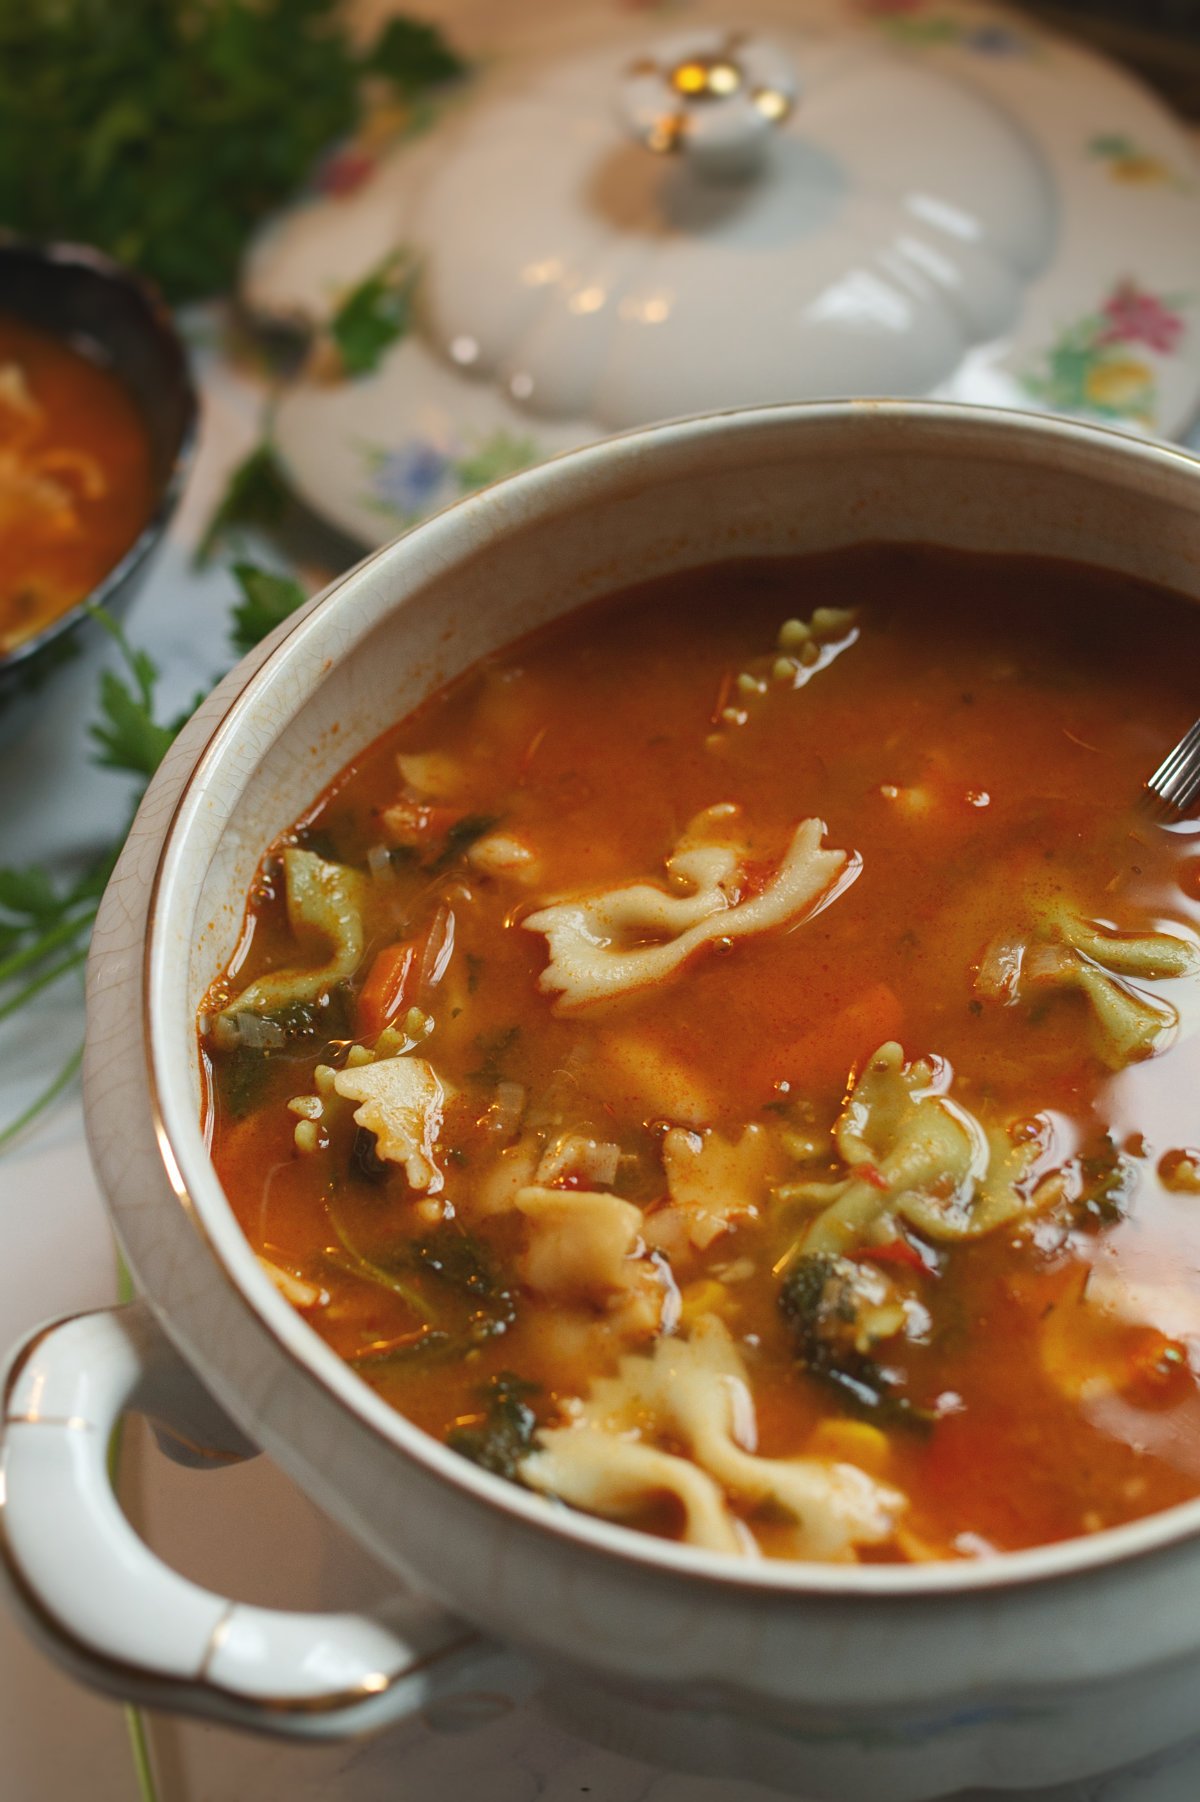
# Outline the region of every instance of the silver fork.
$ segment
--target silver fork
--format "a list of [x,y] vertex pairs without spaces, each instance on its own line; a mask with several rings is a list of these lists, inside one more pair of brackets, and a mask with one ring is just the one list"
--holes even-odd
[[1200,793],[1200,720],[1196,721],[1149,778],[1146,784],[1147,796],[1155,810],[1166,817],[1179,817],[1185,813]]

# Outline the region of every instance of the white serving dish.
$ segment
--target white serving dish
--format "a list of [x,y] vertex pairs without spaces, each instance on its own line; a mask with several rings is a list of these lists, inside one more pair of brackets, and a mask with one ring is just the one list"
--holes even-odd
[[[1063,1780],[1125,1762],[1194,1730],[1200,1627],[1191,1592],[1200,1569],[1200,1501],[1079,1541],[964,1565],[829,1567],[720,1559],[560,1509],[461,1460],[388,1408],[282,1301],[243,1238],[210,1165],[200,1124],[196,1006],[233,946],[260,851],[362,744],[475,657],[594,595],[699,561],[890,538],[1079,558],[1200,596],[1200,462],[1180,452],[1061,420],[920,403],[861,402],[729,412],[607,440],[475,495],[366,561],[234,671],[184,730],[150,789],[102,907],[91,961],[86,1103],[93,1156],[143,1302],[49,1327],[16,1354],[4,1391],[2,1558],[19,1611],[67,1666],[110,1692],[293,1735],[355,1731],[409,1711],[476,1646],[475,1629],[512,1641],[552,1673],[562,1708],[585,1730],[687,1769],[743,1775],[831,1802],[908,1802],[975,1783],[1015,1789]],[[231,1603],[172,1574],[134,1536],[107,1487],[108,1428],[126,1405],[146,1409],[199,1459],[265,1447],[331,1516],[437,1604],[403,1617],[298,1616]]]
[[[361,542],[374,545],[485,480],[609,433],[703,409],[852,395],[920,396],[1074,413],[1173,439],[1200,411],[1200,176],[1185,130],[1128,73],[1023,16],[968,0],[680,0],[666,9],[589,0],[558,10],[519,0],[480,39],[467,35],[475,70],[423,134],[346,151],[318,192],[267,228],[244,269],[243,296],[259,315],[319,327],[348,288],[394,251],[416,271],[411,327],[368,375],[331,382],[327,357],[282,392],[273,432],[290,477],[309,504]],[[675,78],[719,65],[726,91],[687,96]],[[678,151],[656,155],[644,145],[668,140]]]

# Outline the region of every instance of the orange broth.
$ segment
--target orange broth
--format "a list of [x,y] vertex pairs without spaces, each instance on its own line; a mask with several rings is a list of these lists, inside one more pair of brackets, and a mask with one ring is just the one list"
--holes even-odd
[[118,378],[81,350],[18,319],[0,314],[0,619],[0,657],[39,632],[86,596],[129,549],[147,522],[154,502],[150,440],[134,401]]
[[[467,1448],[487,1414],[488,1378],[515,1372],[528,1413],[552,1425],[625,1355],[649,1351],[602,1300],[552,1305],[523,1279],[527,1223],[510,1208],[485,1213],[477,1200],[485,1173],[536,1119],[619,1146],[620,1166],[607,1185],[564,1176],[565,1187],[611,1187],[642,1210],[651,1244],[664,1201],[663,1134],[671,1122],[735,1139],[749,1122],[817,1145],[800,1178],[842,1175],[827,1133],[881,1043],[899,1041],[908,1060],[937,1056],[956,1103],[1019,1138],[1015,1124],[1039,1116],[1050,1134],[1037,1170],[1050,1198],[994,1232],[942,1243],[907,1225],[855,1251],[909,1303],[909,1326],[839,1380],[801,1353],[779,1298],[812,1214],[779,1201],[778,1166],[752,1217],[735,1218],[705,1249],[657,1253],[656,1269],[672,1300],[660,1323],[685,1336],[707,1309],[720,1315],[744,1364],[757,1415],[758,1453],[786,1459],[827,1451],[885,1478],[908,1498],[903,1532],[858,1554],[874,1558],[975,1556],[1091,1532],[1200,1495],[1200,1194],[1176,1179],[1181,1156],[1200,1142],[1197,979],[1139,985],[1169,998],[1179,1019],[1150,1056],[1106,1063],[1080,991],[980,998],[989,949],[1040,909],[1059,905],[1125,934],[1162,930],[1191,943],[1200,929],[1196,823],[1168,830],[1138,810],[1140,782],[1195,715],[1200,610],[1146,585],[1063,563],[878,545],[796,560],[731,563],[652,582],[549,626],[466,672],[354,760],[264,861],[229,975],[209,998],[203,1027],[253,977],[298,959],[283,903],[280,852],[297,844],[369,874],[364,957],[281,1048],[205,1045],[213,1158],[247,1238],[287,1278],[313,1327],[389,1401],[429,1432]],[[538,985],[548,940],[520,923],[548,899],[663,878],[663,864],[694,814],[725,801],[738,806],[751,893],[777,864],[796,822],[813,815],[862,862],[857,878],[811,918],[697,951],[673,980],[566,1015]],[[380,949],[444,929],[453,913],[453,948],[439,974],[426,952],[403,994],[435,1023],[419,1052],[452,1088],[437,1151],[446,1186],[435,1200],[377,1157],[344,1108],[311,1156],[298,1152],[288,1099],[312,1093],[315,1064],[339,1065],[380,1023],[364,984]],[[796,685],[770,673],[780,623],[822,607],[855,609],[847,640]],[[470,1236],[505,1295],[502,1327],[470,1333],[473,1299],[427,1251],[434,1233]],[[490,820],[537,852],[534,882],[474,868],[468,840]],[[396,754],[444,756],[451,793],[415,797]],[[789,1523],[734,1501],[764,1553],[790,1555]],[[678,1514],[652,1497],[626,1517],[655,1531],[678,1531]],[[498,1087],[520,1117],[495,1130]],[[1117,1286],[1133,1303],[1086,1303]],[[761,670],[763,692],[736,681]]]

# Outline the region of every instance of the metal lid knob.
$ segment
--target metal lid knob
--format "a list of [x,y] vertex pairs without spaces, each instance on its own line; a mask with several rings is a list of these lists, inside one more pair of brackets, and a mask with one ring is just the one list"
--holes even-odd
[[793,68],[776,46],[740,31],[710,32],[673,37],[628,65],[619,90],[620,109],[626,125],[639,142],[658,154],[683,153],[701,174],[719,179],[745,177],[761,166],[771,135],[790,115],[799,90]]

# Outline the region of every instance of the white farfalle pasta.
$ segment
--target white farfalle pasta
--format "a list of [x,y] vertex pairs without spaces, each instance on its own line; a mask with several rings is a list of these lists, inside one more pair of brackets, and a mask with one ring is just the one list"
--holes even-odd
[[647,1219],[647,1232],[653,1244],[677,1260],[707,1249],[733,1226],[755,1220],[768,1199],[770,1182],[780,1173],[781,1159],[772,1134],[762,1124],[750,1124],[734,1142],[712,1129],[701,1131],[673,1128],[663,1136],[662,1153],[670,1200]]
[[675,975],[699,948],[716,940],[730,940],[795,922],[814,911],[857,871],[857,861],[843,850],[822,849],[823,823],[811,818],[799,823],[772,878],[759,892],[751,894],[744,874],[748,853],[737,835],[738,808],[725,804],[707,810],[693,821],[666,865],[669,886],[637,882],[550,904],[524,918],[524,928],[545,934],[551,958],[538,983],[544,992],[556,994],[555,1012],[567,1013],[655,985]]
[[403,1166],[410,1188],[432,1194],[440,1192],[445,1182],[435,1156],[448,1090],[427,1060],[406,1054],[342,1069],[332,1078],[335,1091],[343,1099],[359,1103],[353,1116],[356,1124],[375,1134],[378,1158]]
[[399,753],[396,762],[401,777],[408,791],[422,800],[446,801],[461,796],[466,780],[466,773],[458,760],[446,752],[431,751],[420,753]]
[[[725,1326],[711,1315],[695,1323],[690,1339],[662,1338],[649,1356],[626,1355],[616,1376],[593,1382],[588,1398],[575,1404],[570,1425],[541,1431],[538,1450],[524,1460],[520,1475],[532,1487],[594,1512],[626,1518],[644,1513],[665,1497],[675,1497],[681,1509],[680,1537],[711,1549],[752,1551],[737,1512],[769,1508],[773,1520],[791,1520],[792,1556],[836,1561],[853,1559],[857,1547],[888,1541],[906,1505],[903,1494],[853,1465],[826,1458],[773,1459],[757,1456],[755,1408],[741,1358]],[[715,1496],[721,1498],[722,1516],[713,1513]],[[663,1444],[686,1449],[687,1458]]]
[[615,1025],[598,1034],[577,1061],[573,1076],[576,1086],[602,1105],[606,1099],[620,1107],[641,1110],[645,1118],[657,1118],[702,1129],[719,1107],[716,1087],[676,1053],[656,1039],[652,1025],[632,1025],[622,1021],[619,1030]]
[[632,1438],[581,1423],[573,1428],[541,1435],[546,1449],[524,1460],[522,1476],[529,1485],[575,1507],[616,1520],[639,1517],[655,1501],[673,1499],[680,1517],[679,1539],[710,1551],[752,1556],[757,1552],[752,1537],[729,1507],[723,1491],[715,1481],[687,1459]]
[[567,1306],[589,1306],[623,1311],[629,1328],[654,1332],[661,1318],[664,1289],[659,1269],[645,1254],[642,1210],[609,1192],[553,1188],[531,1184],[517,1190],[512,1204],[527,1224],[526,1246],[517,1263],[523,1281],[535,1294]]
[[609,1188],[615,1180],[620,1162],[620,1148],[616,1143],[573,1131],[550,1135],[537,1165],[534,1179],[537,1184],[550,1187],[560,1186],[566,1181],[585,1183],[592,1187],[602,1185]]

